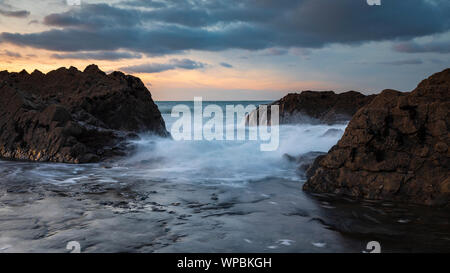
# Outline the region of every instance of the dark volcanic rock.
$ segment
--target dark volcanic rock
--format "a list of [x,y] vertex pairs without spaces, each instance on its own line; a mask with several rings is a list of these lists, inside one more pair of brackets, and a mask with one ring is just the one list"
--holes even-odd
[[281,99],[270,104],[268,108],[268,119],[270,119],[270,105],[279,105],[280,119],[280,124],[312,123],[313,124],[318,123],[333,124],[344,123],[348,122],[351,118],[359,109],[372,101],[375,95],[366,96],[356,91],[350,91],[343,93],[337,94],[332,91],[304,91],[299,94],[293,93],[287,95]]
[[396,200],[427,205],[449,205],[450,197],[450,136],[449,132],[450,124],[450,68],[421,82],[415,90],[409,93],[404,93],[392,90],[385,90],[368,105],[360,109],[352,119],[341,140],[329,152],[326,156],[318,158],[313,165],[309,180],[304,185],[304,189],[311,192],[340,194],[363,198],[374,199]]
[[287,154],[283,154],[283,158],[290,162],[296,163],[298,167],[297,168],[297,172],[299,176],[303,179],[307,179],[307,171],[311,169],[311,166],[315,160],[317,158],[325,155],[326,153],[322,152],[314,151],[306,153],[305,153],[298,156],[294,156]]
[[148,131],[161,136],[168,136],[162,117],[149,92],[140,79],[118,72],[114,72],[108,75],[103,72],[95,65],[90,65],[82,72],[73,67],[69,69],[63,68],[44,74],[38,71],[29,74],[25,71],[17,73],[0,72],[0,157],[11,159],[76,163],[94,162],[126,153],[126,139],[137,137],[135,133]]
[[337,94],[332,91],[319,92],[311,91],[304,91],[299,94],[289,94],[273,104],[280,104],[280,123],[296,123],[305,119],[310,118],[316,122],[329,124],[344,123],[350,120],[352,116],[356,113],[358,109],[366,105],[371,102],[376,95],[366,96],[358,92],[353,91]]
[[315,160],[317,158],[325,155],[325,153],[321,152],[316,152],[312,151],[314,152],[309,152],[298,157],[297,160],[298,168],[298,172],[300,176],[302,179],[306,179],[308,175],[308,170],[311,169],[311,166]]

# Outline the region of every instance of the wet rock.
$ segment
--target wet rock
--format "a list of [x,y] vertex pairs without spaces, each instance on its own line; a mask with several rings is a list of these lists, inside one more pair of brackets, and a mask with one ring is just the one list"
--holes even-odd
[[319,157],[324,155],[327,153],[321,152],[313,151],[297,156],[293,156],[288,154],[284,154],[283,157],[284,158],[288,161],[294,163],[296,163],[298,167],[297,169],[298,173],[301,178],[306,179],[306,174],[317,157]]
[[300,175],[302,178],[306,178],[307,173],[313,163],[316,159],[316,158],[324,155],[326,153],[320,152],[316,152],[312,151],[314,152],[309,152],[305,154],[299,156],[297,160],[298,167],[298,171]]
[[298,159],[294,156],[290,155],[286,153],[287,154],[283,154],[283,158],[290,162],[296,162],[297,160]]
[[[374,99],[375,95],[366,96],[356,91],[350,91],[338,94],[332,91],[304,91],[300,93],[291,93],[279,100],[268,105],[268,119],[270,123],[270,105],[279,105],[280,120],[280,124],[295,124],[304,123],[317,124],[321,123],[330,124],[342,124],[348,122],[357,110],[371,102]],[[247,116],[247,125],[249,122],[249,116]]]
[[320,136],[321,137],[335,137],[342,136],[344,132],[343,130],[339,129],[331,128],[333,129],[328,129],[325,133]]
[[5,71],[0,72],[0,157],[10,159],[75,163],[95,162],[117,156],[124,155],[129,151],[127,147],[128,140],[137,137],[136,133],[143,132],[149,132],[162,136],[168,136],[161,114],[152,99],[150,93],[140,79],[118,72],[114,72],[108,75],[103,72],[95,65],[90,65],[82,72],[73,67],[68,69],[62,68],[44,74],[38,71],[29,74],[24,71],[20,73],[9,73]]
[[450,142],[450,69],[446,69],[421,82],[416,89],[408,93],[404,93],[393,90],[385,90],[369,104],[358,111],[352,119],[340,141],[326,155],[316,160],[309,175],[309,180],[304,185],[304,190],[317,193],[332,193],[370,199],[394,200],[429,205],[449,205],[450,197],[449,189],[450,165],[450,152],[448,148]]

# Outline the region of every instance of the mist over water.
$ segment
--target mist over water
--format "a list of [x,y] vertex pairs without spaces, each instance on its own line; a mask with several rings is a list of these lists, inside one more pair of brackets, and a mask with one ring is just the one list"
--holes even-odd
[[[260,144],[265,142],[261,140],[237,140],[231,141],[223,140],[187,140],[177,141],[150,136],[141,136],[141,140],[134,142],[137,146],[137,153],[131,157],[126,159],[124,164],[148,166],[145,175],[149,177],[159,178],[163,177],[167,179],[179,181],[192,181],[208,183],[222,183],[237,186],[242,186],[247,182],[268,178],[279,177],[285,179],[298,179],[296,162],[288,162],[285,155],[297,156],[312,151],[326,152],[339,140],[346,125],[313,125],[304,124],[300,125],[280,125],[280,143],[277,151],[260,151]],[[176,119],[171,117],[169,109],[178,104],[185,104],[185,102],[161,102],[157,105],[162,110],[166,126],[169,131]],[[252,103],[258,106],[260,102],[204,102],[203,107],[212,104],[218,104],[225,111],[225,106],[241,104],[245,106]],[[242,120],[235,119],[231,125],[229,121],[224,121],[225,126],[234,125],[235,131],[238,124],[242,124]],[[340,133],[323,136],[329,129],[334,129]],[[192,109],[192,101],[186,104]],[[256,126],[247,130],[256,130]]]
[[[327,152],[340,138],[346,125],[317,125],[302,124],[298,125],[280,125],[279,148],[275,151],[260,151],[261,140],[236,140],[232,141],[206,140],[188,140],[176,141],[171,138],[161,138],[157,136],[142,134],[139,140],[133,142],[135,149],[132,155],[110,163],[102,163],[75,165],[52,163],[37,163],[0,161],[3,172],[3,177],[13,181],[26,179],[31,181],[58,184],[70,184],[88,181],[102,183],[112,183],[119,182],[122,178],[148,179],[211,185],[219,184],[236,187],[244,187],[248,182],[257,181],[267,178],[276,178],[292,180],[301,183],[297,171],[297,163],[287,160],[285,155],[296,156],[313,151]],[[181,103],[193,108],[193,102],[157,102],[158,106],[161,110],[168,131],[177,119],[172,117],[170,113],[173,106]],[[247,105],[252,104],[258,105],[265,102],[204,102],[204,107],[210,104],[219,104],[224,110],[226,105],[237,104]],[[244,121],[233,120],[235,128]],[[335,129],[335,134],[324,134],[331,129]],[[246,130],[256,130],[255,127]]]
[[[302,191],[303,180],[294,157],[313,151],[326,152],[339,140],[346,125],[280,125],[279,149],[269,152],[260,151],[261,141],[242,140],[238,141],[182,141],[145,135],[134,143],[135,151],[132,155],[115,161],[81,165],[8,161],[0,161],[0,252],[66,252],[67,241],[78,241],[82,252],[342,252],[362,252],[369,241],[380,241],[383,252],[450,251],[448,241],[450,237],[447,210],[398,204],[382,201],[359,201],[325,195],[309,195]],[[170,116],[171,108],[179,102],[158,102],[169,131],[175,119]],[[210,103],[218,104],[224,109],[226,104],[259,104],[254,102],[204,102],[204,107]],[[236,125],[241,122],[236,120],[224,126]]]

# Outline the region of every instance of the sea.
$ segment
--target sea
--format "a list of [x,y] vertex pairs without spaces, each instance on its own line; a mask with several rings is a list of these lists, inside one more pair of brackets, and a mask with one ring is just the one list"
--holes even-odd
[[[313,152],[327,152],[341,137],[347,125],[303,124],[279,125],[278,145],[273,151],[262,151],[261,146],[266,140],[181,139],[163,138],[148,134],[141,134],[139,139],[132,142],[133,154],[110,162],[78,165],[54,163],[37,163],[0,160],[0,252],[70,252],[66,245],[71,242],[79,243],[81,252],[159,252],[170,253],[189,252],[290,253],[371,252],[370,242],[379,244],[381,252],[450,252],[450,223],[449,210],[373,200],[357,200],[325,194],[310,194],[301,190],[305,180],[305,171],[299,167],[298,157]],[[180,118],[171,113],[176,105],[183,105],[194,113],[194,101],[158,101],[158,105],[169,133]],[[227,105],[255,106],[270,103],[266,101],[204,101],[202,107],[217,106],[225,113]],[[236,119],[222,121],[224,128],[237,128],[245,121]],[[204,117],[202,121],[206,123],[212,117]]]

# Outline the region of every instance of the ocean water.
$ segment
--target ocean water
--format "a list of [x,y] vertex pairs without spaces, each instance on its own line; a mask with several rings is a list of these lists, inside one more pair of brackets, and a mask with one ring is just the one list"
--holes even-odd
[[[360,201],[328,195],[309,195],[301,190],[304,180],[303,173],[292,158],[313,151],[326,152],[339,140],[347,125],[321,125],[300,124],[280,126],[279,148],[269,152],[260,151],[261,140],[222,141],[218,140],[180,141],[143,134],[135,144],[135,152],[131,155],[113,162],[81,165],[0,161],[0,252],[68,252],[66,246],[69,241],[79,241],[82,252],[363,252],[370,241],[379,241],[383,252],[427,252],[450,251],[450,225],[447,210],[386,202]],[[171,116],[172,107],[182,103],[193,109],[193,102],[157,102],[169,131],[177,118]],[[256,105],[267,102],[243,102],[203,102],[204,106],[215,104],[223,109],[229,104]],[[239,125],[242,121],[224,121],[224,126]]]
[[[145,177],[163,178],[179,181],[188,181],[195,180],[199,183],[213,184],[217,183],[226,185],[243,186],[247,183],[256,180],[260,180],[268,177],[298,180],[296,163],[286,160],[286,155],[296,156],[313,151],[327,152],[343,134],[346,124],[333,126],[304,124],[295,126],[285,125],[280,126],[279,145],[275,151],[261,151],[261,144],[269,141],[257,140],[211,140],[189,140],[175,141],[171,139],[163,139],[144,135],[137,143],[137,153],[124,161],[131,164],[139,164],[143,162],[155,162],[154,168],[147,168]],[[193,110],[193,102],[157,102],[166,123],[166,127],[170,131],[174,122],[180,117],[172,117],[171,113],[174,106],[182,104],[187,106]],[[203,109],[212,104],[220,106],[225,114],[226,105],[241,105],[245,106],[269,103],[264,101],[260,102],[245,101],[231,102],[222,101],[218,102],[203,102]],[[232,120],[223,120],[224,128],[231,125],[236,130],[237,126],[242,126],[245,122],[236,118]],[[325,134],[330,128],[339,132],[330,136]],[[249,130],[256,130],[256,128],[247,128],[247,135]],[[212,118],[203,118],[205,123]]]

